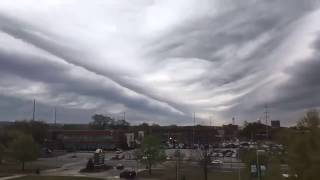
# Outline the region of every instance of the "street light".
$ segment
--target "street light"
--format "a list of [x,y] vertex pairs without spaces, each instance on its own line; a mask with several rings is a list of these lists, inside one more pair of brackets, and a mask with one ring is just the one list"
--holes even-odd
[[141,158],[147,162],[146,168],[147,167],[146,169],[150,168],[149,165],[150,154],[148,152],[147,150],[144,154],[146,154]]
[[[143,156],[142,159],[146,161],[148,160],[148,157],[147,156]],[[148,169],[148,165],[146,165],[146,169]],[[148,164],[148,163],[149,162],[145,163]]]
[[258,150],[256,151],[257,161],[257,165],[258,179],[261,180],[261,174],[259,162],[259,152],[260,154],[266,152],[263,150]]
[[142,158],[143,160],[147,160],[149,158],[147,156],[143,156]]

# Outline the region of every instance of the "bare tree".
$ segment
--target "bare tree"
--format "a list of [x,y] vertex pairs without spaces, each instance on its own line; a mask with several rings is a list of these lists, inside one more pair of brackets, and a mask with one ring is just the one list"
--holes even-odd
[[185,155],[186,154],[182,153],[180,149],[179,149],[174,152],[174,156],[176,161],[176,180],[180,179],[179,178],[180,169],[181,165],[181,161],[182,161]]
[[204,176],[204,180],[208,180],[208,167],[210,164],[211,160],[209,150],[207,147],[203,147],[205,148],[199,149],[200,157],[200,164],[203,170]]

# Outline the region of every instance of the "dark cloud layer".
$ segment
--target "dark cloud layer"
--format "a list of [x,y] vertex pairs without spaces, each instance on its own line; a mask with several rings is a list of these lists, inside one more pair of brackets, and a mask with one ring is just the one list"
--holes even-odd
[[[107,3],[98,4],[82,1],[66,5],[62,2],[52,3],[41,3],[36,5],[30,0],[22,4],[6,1],[0,2],[0,94],[1,120],[10,120],[28,118],[32,99],[39,101],[39,118],[50,120],[53,106],[57,106],[61,111],[60,117],[66,122],[87,122],[93,113],[110,113],[117,114],[126,111],[130,120],[134,123],[145,121],[155,122],[163,124],[190,124],[192,112],[197,112],[200,121],[206,122],[210,116],[214,116],[218,124],[230,122],[231,117],[236,116],[239,121],[254,120],[260,117],[266,103],[270,106],[273,119],[281,119],[287,125],[293,124],[298,113],[306,109],[319,107],[320,99],[318,93],[320,86],[319,78],[320,26],[317,20],[320,16],[319,1],[280,0],[240,1],[204,1],[200,3],[190,0],[181,4],[177,2],[166,2],[124,4],[116,3],[111,5]],[[73,13],[69,12],[72,7]]]

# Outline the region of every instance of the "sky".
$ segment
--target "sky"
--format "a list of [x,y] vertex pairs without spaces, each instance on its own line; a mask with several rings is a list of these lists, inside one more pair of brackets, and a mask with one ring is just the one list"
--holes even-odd
[[283,125],[289,126],[295,124],[306,110],[320,107],[320,4],[317,0],[192,0],[46,0],[0,0],[0,121],[11,121],[32,118],[33,99],[36,99],[36,119],[53,123],[53,112],[56,107],[58,123],[88,123],[94,113],[104,114],[120,119],[125,111],[127,121],[134,125],[144,122],[166,125],[174,124],[189,125],[193,123],[193,115],[195,111],[197,124],[210,125],[219,125],[231,123],[233,116],[237,124],[259,120],[264,121],[264,111],[267,104],[270,120],[280,120]]

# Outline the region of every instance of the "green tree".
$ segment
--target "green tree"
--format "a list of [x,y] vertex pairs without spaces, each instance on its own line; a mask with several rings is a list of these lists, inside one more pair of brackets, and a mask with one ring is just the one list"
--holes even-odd
[[100,114],[96,114],[92,116],[93,121],[89,124],[90,128],[98,130],[104,130],[108,128],[109,127],[113,126],[114,122],[114,119],[108,116],[107,116]]
[[96,114],[92,116],[93,121],[89,124],[89,127],[93,129],[100,130],[104,130],[108,128],[118,129],[121,128],[126,128],[130,126],[130,123],[124,120],[125,119],[116,120],[113,118],[112,117],[100,114]]
[[20,135],[21,135],[21,132],[14,130],[12,130],[4,129],[0,131],[0,165],[6,156],[7,156],[8,152],[8,148],[11,142]]
[[254,123],[246,123],[246,126],[239,132],[239,136],[245,138],[249,140],[250,139],[256,140],[256,139],[260,137],[257,137],[257,134],[264,134],[266,130],[266,126],[263,124],[256,122],[252,122]]
[[140,148],[135,151],[135,155],[137,159],[138,160],[143,164],[147,166],[150,176],[152,173],[152,167],[155,165],[161,163],[164,159],[165,161],[165,154],[164,150],[161,146],[160,140],[157,138],[153,136],[146,136],[143,141],[140,147]]
[[11,131],[7,130],[9,129],[1,129],[0,134],[0,144],[4,146],[8,146],[9,142],[12,142],[13,139],[12,138]]
[[320,121],[319,114],[317,110],[312,109],[305,113],[305,116],[297,123],[297,127],[301,129],[307,129],[315,131],[318,131],[319,129]]
[[18,131],[23,132],[23,133],[32,135],[33,139],[39,144],[43,144],[45,141],[47,137],[49,126],[48,124],[42,121],[36,121],[30,120],[32,121],[25,120],[21,120],[23,121],[16,121],[12,127],[11,128]]
[[39,150],[38,146],[34,141],[31,135],[21,135],[15,139],[10,145],[10,151],[13,158],[21,162],[22,166],[22,170],[26,169],[25,168],[25,163],[31,161],[36,160],[39,154]]
[[319,142],[320,136],[319,126],[320,122],[319,113],[315,110],[309,110],[305,115],[298,123],[298,130],[291,135],[291,140],[287,143],[288,149],[288,164],[290,168],[292,174],[296,174],[298,177],[298,179],[309,180],[314,180],[319,179],[320,173],[320,140]]
[[275,157],[271,157],[268,164],[268,168],[267,170],[265,179],[268,180],[278,180],[282,178],[281,175],[281,170],[280,161],[279,159]]
[[5,156],[5,146],[1,144],[0,145],[0,164],[2,164],[3,159]]
[[116,129],[122,128],[126,128],[130,126],[130,123],[126,121],[123,119],[121,120],[117,120],[113,122],[115,123],[111,126]]

